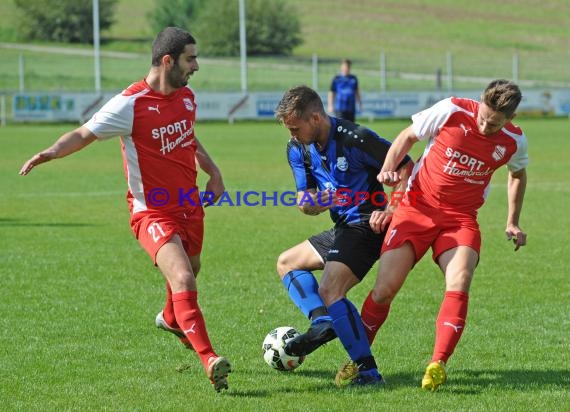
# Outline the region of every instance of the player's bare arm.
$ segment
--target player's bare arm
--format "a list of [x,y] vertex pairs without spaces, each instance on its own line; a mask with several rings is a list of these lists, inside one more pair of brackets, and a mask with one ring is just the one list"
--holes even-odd
[[[385,210],[378,210],[372,212],[369,222],[371,228],[376,234],[386,230],[392,219],[393,213],[399,202],[389,202]],[[394,192],[405,192],[408,178],[410,175],[413,168],[413,161],[410,160],[398,169],[397,173],[399,174],[400,180],[393,189]]]
[[398,170],[397,167],[414,144],[418,142],[418,138],[413,130],[412,126],[410,126],[401,131],[392,144],[387,154],[381,170],[377,177],[378,181],[383,184],[390,186],[394,186],[399,183],[402,179]]
[[214,194],[213,198],[208,200],[212,203],[218,200],[225,190],[225,186],[222,177],[221,172],[213,160],[199,141],[196,138],[197,144],[197,150],[195,155],[195,159],[198,165],[204,172],[210,176],[209,180],[206,184],[206,192]]
[[38,153],[24,163],[19,173],[22,176],[26,175],[35,167],[51,160],[67,156],[82,149],[94,141],[96,137],[91,131],[84,126],[82,126],[74,130],[64,134],[50,147]]
[[527,181],[526,169],[521,169],[521,170],[514,172],[509,171],[507,190],[508,192],[508,213],[506,231],[507,240],[512,240],[515,245],[515,252],[522,246],[526,245],[526,235],[519,226],[519,220],[523,204]]
[[327,112],[330,113],[334,113],[334,101],[335,93],[331,91],[329,91],[327,95]]
[[337,205],[337,197],[335,192],[328,190],[318,192],[314,189],[307,189],[307,190],[297,192],[297,206],[302,213],[309,215],[317,215]]

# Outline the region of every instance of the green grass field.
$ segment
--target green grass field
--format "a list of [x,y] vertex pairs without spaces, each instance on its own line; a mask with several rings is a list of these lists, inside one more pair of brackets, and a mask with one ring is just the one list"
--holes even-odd
[[[22,163],[72,126],[68,125],[14,126],[0,128],[1,161],[0,166],[0,225],[3,239],[0,254],[2,297],[0,301],[0,397],[4,411],[123,410],[269,411],[368,411],[373,410],[416,411],[537,411],[569,410],[570,378],[568,256],[569,235],[567,154],[570,150],[567,119],[522,119],[519,123],[528,134],[531,159],[529,181],[521,225],[528,232],[528,246],[515,253],[503,234],[506,214],[505,171],[498,171],[490,198],[479,215],[484,238],[481,261],[472,288],[468,326],[449,366],[449,382],[437,393],[423,393],[418,386],[432,349],[435,319],[443,292],[443,280],[428,256],[416,266],[392,308],[392,313],[372,348],[387,382],[386,388],[339,390],[333,384],[334,374],[346,356],[338,340],[315,352],[293,374],[273,371],[262,361],[260,345],[266,333],[276,326],[289,325],[304,330],[309,324],[288,298],[275,272],[275,260],[281,251],[330,225],[327,216],[306,217],[291,207],[213,207],[207,210],[205,247],[199,280],[200,300],[215,349],[233,361],[235,371],[230,377],[230,390],[218,395],[212,390],[195,355],[183,349],[173,336],[154,328],[154,317],[163,305],[163,280],[130,232],[118,140],[94,144],[71,157],[40,166],[25,178],[17,175]],[[285,158],[286,130],[275,123],[200,124],[197,134],[223,170],[228,191],[295,190]],[[369,125],[391,140],[407,121],[386,121]],[[372,272],[349,296],[359,307],[376,277]]]

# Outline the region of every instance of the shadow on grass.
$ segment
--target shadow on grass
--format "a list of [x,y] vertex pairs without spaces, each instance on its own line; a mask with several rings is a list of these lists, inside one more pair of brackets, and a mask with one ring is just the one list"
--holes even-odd
[[83,223],[76,223],[72,222],[70,223],[66,222],[54,223],[44,223],[32,222],[19,219],[5,218],[0,218],[0,226],[5,227],[63,227],[61,228],[70,227],[74,228],[77,227],[83,227],[94,226],[93,224]]
[[309,393],[329,391],[334,391],[339,390],[331,383],[320,383],[322,384],[304,385],[302,389],[298,387],[280,387],[277,385],[272,385],[270,390],[257,389],[249,390],[234,390],[232,386],[231,390],[227,394],[227,396],[238,397],[257,397],[261,398],[266,397],[275,396],[276,393],[285,394],[289,393],[296,394],[303,392]]
[[[230,389],[225,395],[238,398],[263,398],[275,396],[276,393],[283,394],[298,394],[304,392],[309,393],[330,391],[335,392],[339,390],[334,384],[334,374],[329,370],[314,370],[278,371],[267,369],[265,377],[259,376],[261,382],[271,382],[270,390],[262,389],[258,388],[249,390],[238,389],[230,383]],[[301,379],[303,385],[291,385],[290,377]],[[285,379],[280,381],[280,375]],[[247,371],[241,370],[242,373],[248,373]],[[251,369],[250,373],[257,373]],[[310,379],[314,379],[313,383]]]
[[[502,388],[527,392],[531,392],[556,387],[570,389],[570,370],[485,370],[456,370],[448,371],[448,379],[446,384],[440,388],[442,391],[455,393],[468,394],[478,394],[491,388]],[[419,374],[400,373],[386,376],[387,384],[387,390],[405,387],[420,387],[421,375]]]
[[[552,387],[570,388],[570,370],[489,370],[485,371],[473,370],[469,370],[457,371],[455,378],[453,375],[449,376],[449,388],[455,392],[467,393],[478,393],[490,387],[504,387],[512,390],[527,391],[541,390]],[[464,386],[468,388],[460,388]]]
[[262,398],[271,396],[275,391],[263,390],[259,389],[251,390],[234,390],[232,385],[226,396],[229,396],[239,398]]
[[[440,388],[440,392],[470,395],[477,395],[491,388],[498,389],[505,389],[526,392],[542,391],[556,387],[567,390],[570,386],[570,370],[518,370],[465,370],[451,371],[446,384]],[[316,379],[314,384],[303,384],[302,388],[296,387],[281,386],[273,384],[270,391],[262,389],[244,390],[232,390],[227,393],[228,396],[237,397],[254,397],[261,398],[275,395],[275,393],[296,393],[303,392],[312,393],[316,391],[336,393],[339,389],[333,384],[334,376],[331,371],[317,370],[299,371],[293,373],[300,378]],[[347,388],[343,390],[368,392],[379,390],[388,391],[406,388],[416,388],[420,391],[420,383],[421,377],[416,373],[400,373],[386,376],[387,385],[380,387],[375,386]]]
[[[293,373],[300,376],[305,377],[311,378],[328,379],[334,379],[336,372],[329,370],[316,370],[312,369],[306,370],[301,369],[294,372]],[[286,374],[289,372],[283,372]]]

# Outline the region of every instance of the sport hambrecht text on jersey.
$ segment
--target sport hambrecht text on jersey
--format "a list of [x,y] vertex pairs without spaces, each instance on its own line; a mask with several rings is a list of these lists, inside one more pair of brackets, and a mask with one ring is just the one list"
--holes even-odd
[[[324,201],[322,192],[314,194],[306,192],[298,199],[297,193],[292,191],[277,192],[255,191],[238,191],[231,193],[224,191],[220,197],[214,202],[213,200],[215,196],[213,192],[205,191],[199,191],[195,188],[185,190],[180,188],[175,195],[175,199],[178,206],[277,206],[301,206],[305,205],[314,206],[350,207],[359,205],[367,201],[378,207],[393,206],[404,200],[412,205],[416,204],[418,196],[421,196],[421,192],[410,191],[406,192],[400,191],[394,191],[389,194],[383,191],[379,191],[371,193],[364,191],[353,192],[347,188],[337,189],[335,198],[329,196]],[[148,204],[158,208],[171,203],[172,196],[165,188],[154,188],[149,191],[146,197]]]

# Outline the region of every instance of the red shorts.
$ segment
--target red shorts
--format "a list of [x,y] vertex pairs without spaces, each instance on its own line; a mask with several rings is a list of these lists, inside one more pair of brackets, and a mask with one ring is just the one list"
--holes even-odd
[[141,245],[151,257],[156,266],[156,255],[159,249],[175,235],[179,235],[187,255],[192,256],[199,255],[202,249],[204,230],[204,223],[203,221],[204,213],[202,208],[193,208],[182,212],[170,213],[166,213],[158,211],[151,211],[139,212],[132,215],[130,220],[131,228],[137,239]]
[[431,246],[433,253],[432,257],[435,262],[444,251],[460,246],[468,246],[480,254],[481,238],[480,230],[475,216],[469,214],[451,211],[445,211],[421,205],[410,206],[400,203],[394,214],[382,247],[382,253],[388,250],[399,248],[406,242],[410,242],[414,249],[417,263]]

